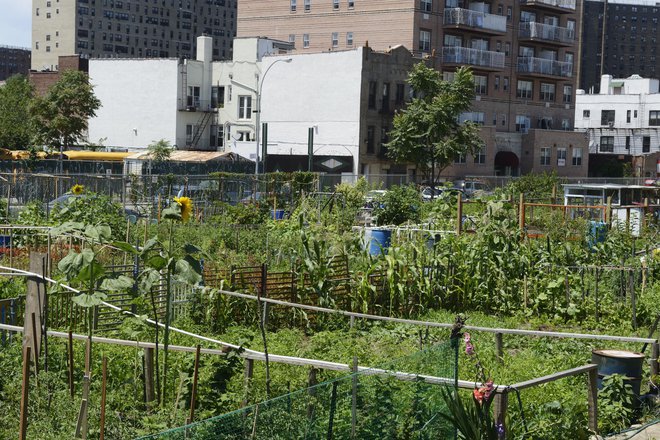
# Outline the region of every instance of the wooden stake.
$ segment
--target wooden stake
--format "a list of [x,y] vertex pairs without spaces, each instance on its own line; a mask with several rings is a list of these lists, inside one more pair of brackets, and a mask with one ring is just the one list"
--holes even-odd
[[508,390],[503,392],[495,395],[493,403],[494,407],[494,416],[496,423],[506,430],[506,415],[508,407]]
[[245,397],[243,401],[241,406],[244,407],[248,405],[249,401],[250,386],[251,380],[253,376],[254,366],[254,359],[244,359],[244,377]]
[[462,226],[463,206],[462,193],[459,192],[457,195],[457,220],[456,231],[457,235],[461,235],[462,231]]
[[91,341],[88,337],[86,341],[85,364],[85,374],[83,378],[83,398],[81,402],[76,430],[76,438],[87,439],[88,423],[88,406],[91,376],[90,366],[91,362]]
[[497,333],[495,334],[496,342],[496,350],[498,361],[498,362],[502,363],[503,361],[503,334],[501,333]]
[[102,378],[101,401],[100,428],[100,440],[104,440],[106,400],[107,374],[107,357],[104,355],[102,359]]
[[24,347],[23,362],[22,391],[21,398],[20,418],[19,433],[19,440],[26,440],[28,410],[29,388],[29,367],[31,356],[31,350],[30,346]]
[[69,381],[70,395],[73,400],[75,392],[74,375],[74,356],[73,339],[73,335],[71,329],[68,334],[68,357]]
[[598,394],[597,383],[598,373],[596,368],[593,369],[588,372],[588,426],[591,431],[596,434],[598,433]]
[[154,369],[154,348],[144,348],[144,375],[145,397],[145,402],[148,403],[155,401]]
[[332,383],[331,398],[329,416],[327,436],[327,440],[332,440],[333,434],[333,430],[334,418],[336,409],[337,391],[338,382],[336,381]]
[[251,435],[251,439],[255,439],[256,437],[257,421],[259,410],[259,406],[257,403],[255,406],[255,411],[253,421],[252,431]]
[[357,390],[358,380],[357,376],[358,366],[358,359],[356,355],[353,358],[352,373],[353,371],[352,384],[352,394],[351,417],[351,438],[355,438],[356,434],[357,416]]
[[201,346],[197,345],[196,349],[194,369],[192,389],[191,392],[190,408],[189,423],[192,423],[194,421],[194,417],[196,400],[197,388],[199,368]]
[[32,341],[32,347],[34,355],[34,360],[35,368],[34,372],[35,376],[35,380],[38,376],[39,370],[38,364],[39,360],[39,355],[37,343],[36,318],[35,312],[32,312],[31,317],[32,332],[33,336]]
[[519,228],[521,231],[521,238],[524,238],[525,234],[524,229],[525,231],[525,202],[524,195],[522,192],[519,197]]

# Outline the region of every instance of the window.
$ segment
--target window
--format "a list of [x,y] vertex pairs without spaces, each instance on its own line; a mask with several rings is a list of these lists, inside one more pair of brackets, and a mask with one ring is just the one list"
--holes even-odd
[[462,123],[468,121],[480,125],[484,125],[485,116],[485,112],[478,112],[472,111],[474,112],[464,112],[459,115],[459,122]]
[[590,118],[590,110],[583,110],[583,118],[586,119]]
[[310,42],[309,38],[309,34],[303,34],[303,48],[309,48]]
[[51,51],[51,47],[50,46],[46,46],[46,52],[50,52]]
[[252,97],[250,96],[243,95],[239,97],[239,104],[238,119],[251,119],[252,115]]
[[499,90],[500,84],[500,76],[498,75],[496,75],[494,79],[494,90]]
[[505,56],[509,56],[511,48],[511,44],[508,42],[506,42],[505,45]]
[[195,136],[199,130],[199,125],[187,124],[186,127],[186,143],[187,145],[191,145]]
[[601,125],[613,125],[615,120],[615,110],[602,110],[601,113]]
[[46,18],[49,19],[51,18],[51,13],[49,12],[46,14]]
[[187,100],[186,105],[189,107],[194,107],[196,108],[200,106],[200,87],[198,86],[188,86],[187,90]]
[[457,164],[465,164],[466,162],[466,157],[464,154],[460,154],[455,158],[454,163]]
[[339,0],[333,0],[333,10],[339,10]]
[[404,103],[405,99],[405,84],[401,83],[396,83],[396,88],[395,103],[400,105]]
[[224,86],[212,86],[211,93],[211,108],[224,108],[224,100],[225,90]]
[[210,136],[210,146],[215,148],[219,148],[224,146],[224,127],[222,124],[214,125],[211,125]]
[[368,126],[367,129],[367,153],[372,155],[375,151],[375,126]]
[[541,83],[540,92],[540,99],[544,101],[553,102],[554,102],[555,98],[555,86],[554,84],[546,83]]
[[519,80],[517,84],[517,92],[516,94],[517,98],[527,99],[531,99],[532,97],[532,83],[531,81],[527,81]]
[[291,43],[295,43],[296,36],[294,35],[296,34],[289,34],[289,42]]
[[562,167],[566,165],[567,152],[566,148],[557,148],[557,166]]
[[627,110],[626,115],[626,123],[630,123],[631,121],[631,110]]
[[474,75],[473,77],[475,85],[475,94],[479,95],[483,95],[487,94],[487,76],[478,75]]
[[331,36],[331,43],[333,48],[336,47],[338,47],[338,32],[333,32]]
[[355,1],[351,0],[348,0],[348,8],[350,9],[354,8]]
[[369,84],[368,106],[369,109],[375,109],[376,107],[377,82],[373,81],[370,81]]
[[572,99],[573,89],[572,85],[564,85],[563,90],[563,102],[566,103],[571,103]]
[[47,34],[46,37],[46,41],[50,41],[51,39],[51,38],[50,34]]
[[650,151],[650,136],[643,136],[642,141],[642,153],[649,153]]
[[455,79],[455,72],[443,72],[443,81],[449,82],[453,82]]
[[504,77],[503,80],[503,91],[508,91],[509,89],[509,77]]
[[431,32],[427,30],[420,30],[419,43],[419,50],[422,52],[430,52],[431,48]]
[[649,112],[649,126],[660,126],[660,111],[653,111],[653,110]]
[[516,132],[527,133],[528,130],[530,126],[530,118],[526,116],[522,115],[516,115]]
[[600,139],[600,144],[599,151],[602,152],[614,152],[614,137],[612,136],[601,136]]
[[346,43],[348,47],[353,46],[353,32],[347,32],[346,37]]
[[421,8],[422,12],[430,13],[432,10],[432,0],[419,0],[421,1],[420,6],[420,10]]
[[486,162],[486,152],[485,147],[483,147],[475,154],[474,159],[474,163],[477,164],[485,164]]
[[574,147],[572,151],[572,165],[575,166],[581,166],[582,164],[582,148],[580,147]]
[[297,0],[290,0],[290,11],[292,12],[296,12],[297,8]]
[[382,96],[382,111],[384,112],[388,112],[390,108],[390,83],[383,83]]
[[626,136],[625,141],[625,148],[626,150],[630,150],[630,136]]
[[311,0],[304,0],[304,8],[305,12],[307,12],[311,11]]
[[634,116],[634,118],[637,118],[638,117],[638,113],[637,110],[634,110],[633,114]]
[[541,148],[540,157],[540,165],[545,166],[549,166],[551,161],[551,149],[547,147],[543,147]]
[[507,21],[511,21],[512,17],[512,7],[510,6],[508,7],[507,8]]

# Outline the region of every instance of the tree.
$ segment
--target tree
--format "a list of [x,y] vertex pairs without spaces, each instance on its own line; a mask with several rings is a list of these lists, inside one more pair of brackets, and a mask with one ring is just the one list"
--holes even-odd
[[46,96],[34,98],[30,107],[33,117],[33,121],[36,143],[59,147],[60,154],[63,147],[78,143],[83,140],[89,118],[94,117],[101,104],[94,94],[93,87],[89,82],[87,74],[79,71],[68,70],[61,73],[60,79],[48,89]]
[[460,155],[473,154],[482,149],[483,143],[478,135],[479,129],[477,125],[471,122],[459,122],[459,115],[468,110],[474,97],[474,83],[471,71],[464,67],[457,69],[453,82],[443,81],[438,71],[418,62],[413,68],[408,80],[414,92],[415,97],[404,110],[397,113],[394,118],[393,128],[389,134],[391,140],[387,145],[388,156],[397,162],[413,162],[432,183],[437,175]]
[[11,149],[27,149],[30,144],[32,132],[31,133],[29,106],[34,94],[34,88],[27,78],[22,75],[14,75],[8,79],[3,87],[0,87],[0,147]]
[[169,141],[163,139],[158,140],[160,141],[155,141],[148,145],[149,156],[153,162],[157,164],[166,161],[170,159],[171,154],[174,149]]

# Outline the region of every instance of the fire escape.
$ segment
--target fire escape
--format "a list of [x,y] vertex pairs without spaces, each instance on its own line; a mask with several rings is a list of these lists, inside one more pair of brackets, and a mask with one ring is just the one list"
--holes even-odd
[[211,101],[204,101],[200,100],[201,86],[188,86],[187,73],[187,66],[184,64],[180,64],[181,86],[181,99],[179,105],[179,111],[192,112],[199,112],[200,116],[192,127],[192,133],[186,133],[185,148],[189,150],[196,150],[201,139],[207,127],[208,127],[217,111],[212,105]]

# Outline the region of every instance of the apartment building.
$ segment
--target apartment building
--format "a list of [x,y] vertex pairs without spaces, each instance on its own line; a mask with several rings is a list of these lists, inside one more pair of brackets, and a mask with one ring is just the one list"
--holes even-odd
[[31,55],[29,49],[6,46],[0,46],[0,81],[3,81],[16,74],[28,75],[30,67],[30,59]]
[[[470,174],[517,174],[530,171],[555,170],[561,175],[586,175],[586,159],[573,161],[563,156],[575,147],[579,153],[584,138],[572,132],[573,128],[577,46],[582,2],[571,0],[495,0],[488,2],[461,0],[265,0],[238,3],[238,37],[262,35],[295,43],[295,53],[331,52],[364,45],[379,51],[400,45],[411,48],[414,56],[428,61],[442,71],[445,79],[450,80],[457,66],[470,66],[474,72],[476,97],[471,111],[462,117],[483,125],[482,137],[492,139],[493,147],[472,158],[460,157],[444,173],[451,176]],[[546,135],[532,133],[541,130],[551,133]],[[375,87],[381,89],[384,83],[379,80]],[[376,131],[389,128],[381,125]]]
[[310,141],[312,170],[320,172],[358,174],[408,174],[411,167],[393,165],[386,157],[387,127],[391,126],[394,111],[404,105],[411,93],[405,79],[416,61],[408,49],[400,46],[382,53],[363,47],[330,53],[288,54],[293,46],[287,42],[261,38],[237,38],[234,42],[233,60],[212,62],[210,37],[199,37],[197,58],[193,60],[161,59],[93,59],[89,61],[90,79],[102,104],[95,117],[89,121],[89,138],[94,141],[105,137],[104,146],[125,150],[139,150],[159,139],[167,140],[178,149],[234,152],[255,161],[266,159],[266,171],[307,170],[310,162]]
[[202,33],[213,37],[212,57],[216,60],[231,58],[232,43],[236,28],[236,0],[32,0],[32,70],[58,70],[58,56],[78,54],[85,58],[194,58],[196,51],[196,37]]
[[660,33],[658,23],[660,19],[660,6],[656,1],[646,0],[615,0],[601,1],[585,0],[584,4],[580,75],[579,88],[586,91],[598,93],[602,74],[608,74],[618,78],[626,78],[637,73],[644,77],[656,78],[660,76],[660,68],[656,67],[659,47]]
[[638,176],[656,176],[656,164],[660,151],[660,81],[656,79],[643,78],[637,74],[624,79],[616,79],[609,75],[602,75],[598,93],[586,93],[579,89],[576,98],[576,129],[582,131],[588,137],[591,168],[590,175],[622,175],[624,164],[630,164],[633,172]]

